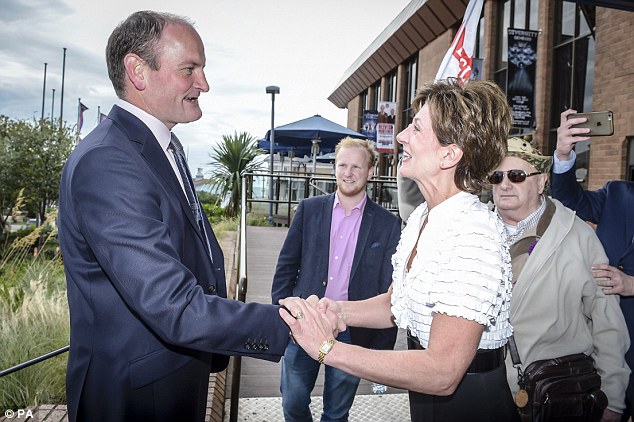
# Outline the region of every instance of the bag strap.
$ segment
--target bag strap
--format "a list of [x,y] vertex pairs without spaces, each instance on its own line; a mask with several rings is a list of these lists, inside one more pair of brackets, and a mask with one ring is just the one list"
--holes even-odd
[[514,338],[514,334],[509,339],[507,345],[509,353],[510,353],[512,362],[514,366],[522,365],[521,364],[521,359],[520,359],[516,343]]
[[[526,252],[531,244],[535,241],[540,239],[549,225],[555,212],[556,207],[552,201],[547,197],[545,197],[546,204],[546,208],[543,213],[538,222],[536,230],[536,236],[529,236],[518,241],[510,247],[510,254],[512,259]],[[507,345],[509,353],[510,353],[513,365],[517,367],[519,372],[519,365],[521,365],[521,361],[515,340],[513,334],[509,339]]]
[[541,238],[548,227],[554,214],[556,208],[553,202],[547,197],[545,197],[546,204],[546,208],[543,213],[538,222],[536,230],[536,236],[529,236],[522,239],[517,242],[510,247],[510,253],[512,259],[526,252],[532,243]]

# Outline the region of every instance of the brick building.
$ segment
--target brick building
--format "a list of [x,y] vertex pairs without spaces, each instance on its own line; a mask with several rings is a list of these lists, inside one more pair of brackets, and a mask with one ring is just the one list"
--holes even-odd
[[[560,113],[568,107],[581,111],[612,110],[614,118],[614,132],[612,136],[598,137],[577,146],[577,176],[590,189],[597,189],[610,179],[634,180],[634,59],[631,39],[634,29],[634,0],[485,0],[479,26],[475,57],[482,60],[481,79],[494,80],[507,92],[508,50],[507,28],[538,31],[535,72],[533,122],[530,128],[514,128],[513,134],[531,134],[543,153],[554,152]],[[338,107],[348,109],[348,128],[361,131],[364,110],[377,110],[378,101],[393,101],[397,103],[395,129],[398,134],[412,119],[411,101],[417,87],[434,78],[461,22],[468,0],[412,0],[405,8],[348,69],[328,99]],[[397,144],[393,152],[381,154],[379,175],[394,175],[399,152]]]

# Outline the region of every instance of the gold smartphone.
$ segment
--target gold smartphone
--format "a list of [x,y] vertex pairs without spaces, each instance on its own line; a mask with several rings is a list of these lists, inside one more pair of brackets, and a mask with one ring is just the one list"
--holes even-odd
[[568,119],[585,117],[588,120],[584,123],[577,124],[572,126],[574,128],[590,128],[590,132],[582,136],[610,136],[614,134],[613,117],[613,113],[610,111],[600,111],[598,112],[581,113],[569,114]]

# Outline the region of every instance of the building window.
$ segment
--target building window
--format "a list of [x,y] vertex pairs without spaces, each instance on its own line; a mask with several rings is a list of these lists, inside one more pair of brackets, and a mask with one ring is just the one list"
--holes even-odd
[[368,91],[367,89],[361,93],[360,96],[359,109],[358,128],[362,128],[364,123],[364,112],[369,109],[369,100]]
[[474,58],[483,58],[484,51],[485,35],[485,21],[484,17],[481,17],[477,28],[476,45],[475,44]]
[[[575,109],[579,112],[592,110],[592,97],[594,74],[595,51],[594,28],[595,6],[580,5],[569,1],[563,1],[556,4],[553,53],[553,80],[559,82],[553,84],[550,122],[549,151],[554,151],[556,144],[556,130],[559,125],[561,112],[569,108]],[[578,180],[587,188],[587,174],[589,166],[589,159],[590,141],[576,143],[575,149],[577,156],[576,163]]]
[[508,28],[519,29],[538,30],[538,20],[539,0],[504,0],[499,3],[501,19],[498,22],[498,40],[496,57],[494,75],[494,81],[506,92],[507,83],[508,55],[508,37],[507,32]]
[[378,110],[378,101],[382,101],[381,96],[381,80],[379,80],[372,86],[372,90],[374,94],[372,100],[372,109],[374,110]]
[[396,101],[397,85],[397,71],[395,70],[386,76],[386,95],[387,93],[386,101],[390,101],[392,102]]
[[405,68],[403,82],[403,91],[401,107],[401,124],[405,127],[411,122],[414,116],[412,105],[413,100],[415,96],[417,88],[417,54],[407,61],[404,65]]
[[594,77],[595,43],[593,29],[587,23],[593,21],[594,7],[580,6],[572,2],[564,1],[557,4],[555,24],[555,39],[553,47],[554,68],[553,78],[559,83],[553,84],[552,111],[551,120],[554,126],[558,126],[560,112],[572,107],[579,112],[592,110],[592,88]]

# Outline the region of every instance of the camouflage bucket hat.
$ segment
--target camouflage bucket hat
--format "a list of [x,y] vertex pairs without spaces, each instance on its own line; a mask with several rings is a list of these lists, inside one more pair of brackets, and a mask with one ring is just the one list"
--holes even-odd
[[528,162],[540,172],[548,174],[552,164],[552,157],[542,155],[539,150],[532,145],[530,141],[517,137],[508,138],[508,150],[506,156],[509,157],[516,157],[524,160]]

